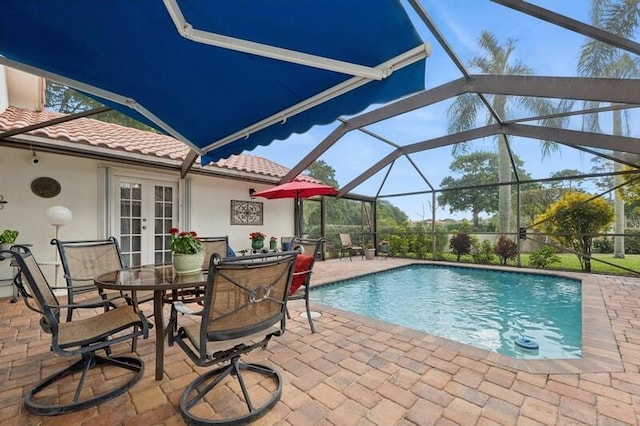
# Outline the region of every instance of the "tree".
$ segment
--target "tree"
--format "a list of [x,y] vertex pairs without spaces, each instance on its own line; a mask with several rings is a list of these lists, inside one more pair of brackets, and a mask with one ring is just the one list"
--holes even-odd
[[[582,188],[583,182],[582,180],[570,179],[562,179],[564,180],[552,181],[549,184],[551,188],[565,189],[574,190],[578,190]],[[549,176],[552,178],[567,178],[573,176],[577,176],[582,175],[580,171],[576,169],[564,169],[553,173]]]
[[585,272],[591,272],[590,256],[593,234],[601,233],[613,221],[614,213],[611,205],[601,198],[592,199],[594,195],[578,192],[568,192],[545,212],[536,218],[536,229],[548,234],[561,244],[571,248],[576,252],[582,268]]
[[[449,206],[451,213],[455,212],[472,211],[472,225],[477,228],[479,224],[479,214],[483,212],[490,214],[498,211],[498,202],[499,190],[497,185],[499,173],[499,160],[496,154],[485,151],[479,151],[464,155],[456,155],[449,168],[453,172],[461,177],[455,178],[449,175],[443,179],[440,185],[442,189],[448,189],[438,196],[437,200],[439,204]],[[514,160],[517,167],[522,168],[523,162],[515,155]],[[529,175],[522,170],[521,177],[528,179]],[[450,191],[456,188],[467,188],[454,191]]]
[[317,160],[312,163],[305,171],[308,175],[316,179],[321,180],[324,184],[332,186],[338,189],[339,185],[335,176],[336,172],[334,168],[330,166],[323,160]]
[[[88,96],[66,86],[47,80],[45,90],[45,107],[53,111],[67,114],[71,114],[91,110],[103,106],[103,105]],[[158,133],[160,133],[155,129],[115,110],[111,110],[94,116],[92,118],[102,121],[136,129]]]
[[[498,164],[496,156],[489,152],[480,151],[465,155],[457,156],[448,168],[462,177],[456,178],[448,176],[443,179],[440,185],[442,189],[447,189],[471,187],[484,184],[496,184],[498,176]],[[492,213],[498,211],[498,186],[471,188],[442,192],[437,198],[438,204],[449,206],[450,213],[467,211],[471,211],[473,225],[478,226],[480,212]]]
[[[515,47],[515,40],[509,39],[506,44],[501,46],[493,34],[483,30],[477,44],[486,52],[483,56],[473,58],[470,64],[472,68],[477,68],[484,74],[503,75],[507,74],[526,75],[532,73],[530,69],[518,61],[511,63],[511,55]],[[509,110],[516,107],[526,110],[532,111],[541,116],[552,114],[560,109],[548,100],[539,98],[497,95],[485,95],[494,111],[502,118],[510,117]],[[458,97],[448,109],[449,127],[449,133],[455,133],[471,129],[476,126],[476,121],[479,110],[484,104],[480,97],[472,93],[468,93]],[[497,136],[499,172],[499,183],[512,182],[512,173],[510,156],[505,135],[500,134]],[[505,233],[509,232],[511,213],[511,187],[507,185],[499,186],[499,200],[500,232]],[[545,141],[542,146],[544,156],[557,148],[555,144]],[[559,119],[544,119],[542,125],[552,125],[558,127],[563,121]],[[495,117],[489,112],[486,119],[487,125],[496,122]],[[454,154],[466,148],[465,144],[454,146]]]
[[[637,63],[628,52],[615,47],[590,38],[584,43],[578,63],[578,75],[589,77],[628,78],[637,78],[640,74],[640,70]],[[632,39],[638,27],[640,14],[637,0],[591,0],[591,20],[593,25],[606,31],[623,37]],[[624,198],[615,194],[615,234],[623,234],[625,230]],[[611,113],[612,123],[612,130],[614,135],[623,135],[624,122],[628,120],[628,114],[614,109]],[[584,116],[583,127],[592,132],[600,132],[600,114],[589,114]],[[624,258],[624,236],[615,236],[614,241],[614,257]],[[585,102],[585,108],[597,108],[600,103],[596,101]],[[613,150],[613,157],[620,159],[625,159],[624,153]],[[619,185],[623,183],[623,178],[617,174],[614,178],[614,184]],[[615,161],[613,170],[620,171],[623,167],[622,163]]]

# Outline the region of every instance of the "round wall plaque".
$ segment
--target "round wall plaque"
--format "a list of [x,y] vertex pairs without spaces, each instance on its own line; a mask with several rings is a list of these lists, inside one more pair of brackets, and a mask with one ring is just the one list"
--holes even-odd
[[52,178],[48,177],[40,177],[33,180],[31,184],[31,189],[33,193],[40,197],[47,198],[52,198],[58,195],[61,191],[61,186],[59,182]]

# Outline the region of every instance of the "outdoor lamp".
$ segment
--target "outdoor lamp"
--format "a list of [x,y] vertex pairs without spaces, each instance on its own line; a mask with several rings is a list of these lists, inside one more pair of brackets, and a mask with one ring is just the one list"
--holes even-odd
[[[55,238],[58,239],[59,237],[59,228],[71,222],[73,216],[71,211],[67,208],[63,206],[52,206],[46,210],[45,215],[47,222],[51,225],[55,227]],[[58,256],[58,252],[56,248],[55,253],[55,259],[54,263],[55,273],[55,283],[54,285],[57,289],[58,285],[59,266]]]
[[73,216],[71,211],[67,208],[63,206],[52,206],[45,211],[45,217],[48,223],[56,227],[56,238],[58,237],[57,233],[58,227],[63,226],[71,222]]

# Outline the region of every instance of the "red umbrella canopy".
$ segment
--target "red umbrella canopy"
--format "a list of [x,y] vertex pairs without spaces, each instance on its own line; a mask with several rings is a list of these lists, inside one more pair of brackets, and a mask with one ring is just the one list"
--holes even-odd
[[278,186],[254,193],[253,197],[261,197],[269,199],[288,198],[307,198],[320,195],[336,195],[337,191],[334,187],[317,183],[305,181],[292,181]]

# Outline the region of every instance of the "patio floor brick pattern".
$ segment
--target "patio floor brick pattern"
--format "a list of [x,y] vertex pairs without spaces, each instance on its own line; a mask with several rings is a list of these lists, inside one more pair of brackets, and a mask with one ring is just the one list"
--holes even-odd
[[[637,278],[608,276],[589,276],[583,306],[585,330],[584,344],[590,352],[586,359],[573,362],[547,360],[533,361],[517,360],[402,327],[317,305],[312,307],[323,314],[315,322],[318,333],[311,335],[306,318],[299,317],[304,310],[304,300],[290,303],[291,317],[285,335],[272,340],[266,351],[254,351],[247,359],[274,365],[282,374],[284,381],[282,398],[271,411],[253,424],[260,425],[502,425],[531,424],[612,425],[640,423],[640,289]],[[22,399],[26,390],[42,377],[70,361],[54,355],[49,351],[50,337],[40,331],[38,315],[27,309],[22,301],[11,303],[8,299],[0,299],[0,417],[2,425],[183,425],[178,403],[182,389],[204,369],[195,366],[177,346],[166,349],[164,380],[154,381],[154,333],[146,340],[139,340],[137,354],[147,363],[144,377],[125,394],[98,406],[75,413],[53,417],[33,416],[23,408]],[[374,271],[404,265],[410,261],[392,258],[371,260],[352,260],[316,262],[313,284],[319,284]],[[127,352],[128,342],[115,347],[116,352]],[[116,380],[106,375],[101,380]]]

